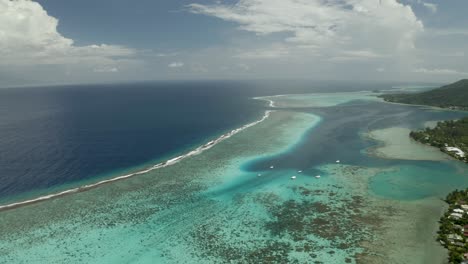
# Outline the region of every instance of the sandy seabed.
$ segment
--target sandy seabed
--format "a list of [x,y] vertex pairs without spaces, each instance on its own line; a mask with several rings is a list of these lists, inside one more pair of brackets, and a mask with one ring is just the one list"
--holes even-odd
[[[178,162],[125,179],[108,183],[88,190],[0,212],[0,263],[262,263],[445,263],[446,251],[434,241],[437,221],[445,207],[439,197],[430,196],[414,199],[398,199],[383,195],[374,189],[373,183],[412,186],[401,173],[420,173],[411,166],[405,170],[397,166],[380,168],[347,165],[345,162],[319,165],[318,169],[324,173],[320,179],[296,169],[282,169],[266,167],[261,171],[249,171],[242,169],[245,164],[268,156],[291,152],[307,133],[313,134],[313,130],[320,125],[321,117],[312,114],[278,109],[262,121],[248,127],[208,148],[197,155],[191,155]],[[353,100],[376,100],[365,93],[321,95],[318,105],[316,96],[282,96],[269,107],[328,107]],[[386,158],[406,159],[397,149],[403,146],[392,147],[392,139],[404,137],[405,131],[391,128],[372,135],[381,143],[378,152]],[[405,144],[405,152],[410,151],[412,158],[440,161],[421,150],[417,144]],[[291,180],[291,175],[297,175],[297,180]],[[263,100],[272,100],[276,97],[268,97]]]

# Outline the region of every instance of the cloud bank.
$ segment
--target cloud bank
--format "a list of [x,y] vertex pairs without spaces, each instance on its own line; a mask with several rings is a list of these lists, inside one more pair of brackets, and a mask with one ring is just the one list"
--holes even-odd
[[462,72],[452,69],[434,69],[420,68],[416,68],[418,69],[414,69],[413,72],[418,73],[427,74],[446,75],[463,75],[468,76],[468,72]]
[[[98,40],[88,45],[81,45],[57,31],[59,21],[47,13],[38,2],[27,0],[0,0],[0,83],[17,83],[21,84],[95,82],[107,81],[165,79],[241,79],[296,78],[340,80],[376,80],[449,81],[461,77],[467,77],[468,68],[466,61],[468,34],[463,23],[456,25],[447,24],[447,17],[453,17],[453,5],[429,0],[228,0],[218,1],[192,0],[193,4],[185,5],[186,16],[194,23],[183,28],[195,29],[204,23],[203,15],[212,18],[213,27],[197,33],[195,40],[183,32],[174,24],[174,35],[178,35],[176,39],[166,39],[161,32],[145,32],[159,37],[152,40],[127,40],[142,48],[138,50],[121,45],[103,44]],[[80,14],[85,18],[88,13],[82,10]],[[166,23],[168,18],[161,18],[160,23]],[[163,8],[168,3],[160,3]]]
[[[238,29],[262,36],[278,33],[283,33],[287,35],[283,40],[289,49],[296,48],[307,49],[311,52],[318,52],[329,55],[338,55],[342,52],[353,53],[349,58],[368,57],[369,53],[375,57],[404,52],[413,48],[416,35],[424,31],[424,25],[416,16],[409,5],[405,5],[393,0],[330,0],[326,1],[320,0],[241,0],[234,4],[215,4],[211,5],[197,4],[188,5],[190,12],[215,17],[238,24]],[[272,57],[271,53],[263,51],[267,57]],[[291,53],[282,49],[282,54]]]
[[122,46],[115,45],[99,44],[83,46],[78,46],[74,45],[74,41],[61,35],[57,30],[58,20],[48,14],[39,3],[27,0],[0,0],[0,64],[9,65],[19,65],[23,64],[30,65],[82,64],[99,65],[107,65],[117,63],[118,58],[133,56],[136,51]]
[[182,62],[173,62],[169,64],[168,67],[171,68],[179,68],[184,66],[184,63]]
[[[238,0],[234,1],[215,1],[211,4],[201,3],[193,3],[186,6],[187,10],[192,13],[217,18],[234,25],[245,39],[241,41],[237,40],[231,42],[232,46],[219,52],[218,60],[224,54],[229,54],[231,59],[226,59],[230,64],[245,63],[252,65],[254,70],[250,73],[268,77],[268,72],[274,72],[275,76],[320,78],[331,79],[339,78],[348,79],[373,79],[402,80],[406,79],[445,80],[465,74],[466,63],[462,62],[464,55],[457,60],[447,54],[465,54],[461,39],[454,42],[444,38],[449,34],[434,34],[434,29],[427,28],[417,13],[426,19],[432,19],[434,13],[439,12],[437,4],[421,0]],[[248,33],[255,34],[246,41]],[[447,32],[448,28],[444,28],[443,32]]]

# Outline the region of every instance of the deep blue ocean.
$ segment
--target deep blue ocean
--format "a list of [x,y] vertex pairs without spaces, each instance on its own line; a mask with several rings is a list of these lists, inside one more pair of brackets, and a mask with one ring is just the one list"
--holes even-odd
[[260,118],[266,108],[266,102],[250,99],[255,96],[297,93],[351,91],[382,89],[389,89],[396,83],[370,83],[283,81],[184,81],[123,84],[88,85],[15,88],[0,89],[0,200],[6,201],[33,192],[41,192],[66,185],[72,185],[104,178],[134,168],[145,166],[174,156],[214,138],[227,131]]

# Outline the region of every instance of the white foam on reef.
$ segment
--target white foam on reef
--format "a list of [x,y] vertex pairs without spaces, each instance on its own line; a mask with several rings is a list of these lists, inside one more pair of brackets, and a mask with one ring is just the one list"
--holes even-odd
[[328,93],[322,92],[299,94],[289,94],[269,96],[259,97],[255,97],[254,99],[262,100],[270,102],[270,107],[274,108],[293,107],[329,107],[334,106],[356,100],[381,101],[384,100],[375,96],[379,94],[368,91],[355,91],[351,92],[336,92]]
[[222,135],[216,139],[212,140],[207,143],[192,150],[187,153],[168,160],[157,164],[143,170],[128,174],[119,176],[109,179],[67,190],[60,192],[47,195],[41,196],[37,198],[23,201],[0,206],[0,211],[11,209],[44,201],[75,193],[81,192],[95,188],[102,185],[125,179],[139,175],[144,174],[157,169],[166,167],[177,163],[188,157],[200,154],[204,151],[211,148],[222,141],[227,139],[240,132],[250,127],[254,126],[263,121],[267,119],[273,111],[269,110],[265,112],[262,118],[258,120],[231,131]]
[[[264,97],[254,97],[253,99],[266,101],[270,104],[267,105],[272,108],[275,108],[275,102],[272,100],[268,99]],[[274,96],[267,96],[270,97],[277,97],[282,95],[276,95]]]

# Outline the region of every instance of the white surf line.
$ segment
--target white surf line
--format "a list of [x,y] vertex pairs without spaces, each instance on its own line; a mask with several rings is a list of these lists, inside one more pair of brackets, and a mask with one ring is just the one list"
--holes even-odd
[[197,155],[210,148],[222,141],[227,139],[247,128],[254,126],[259,123],[267,119],[274,110],[265,111],[264,116],[260,119],[251,123],[245,125],[222,135],[216,139],[209,142],[185,154],[168,160],[164,162],[159,163],[147,169],[124,175],[118,176],[113,178],[82,186],[74,188],[60,192],[38,197],[38,198],[23,201],[0,206],[0,211],[7,210],[44,201],[75,193],[81,192],[95,188],[102,185],[125,179],[135,176],[147,173],[154,170],[161,168],[167,167],[179,162],[184,159],[191,156]]
[[[273,108],[277,107],[275,106],[275,102],[272,100],[268,99],[264,97],[254,97],[253,99],[265,101],[269,102],[269,105],[268,106],[272,108]],[[273,97],[282,96],[280,95],[277,95],[273,96],[266,96],[269,97]]]

